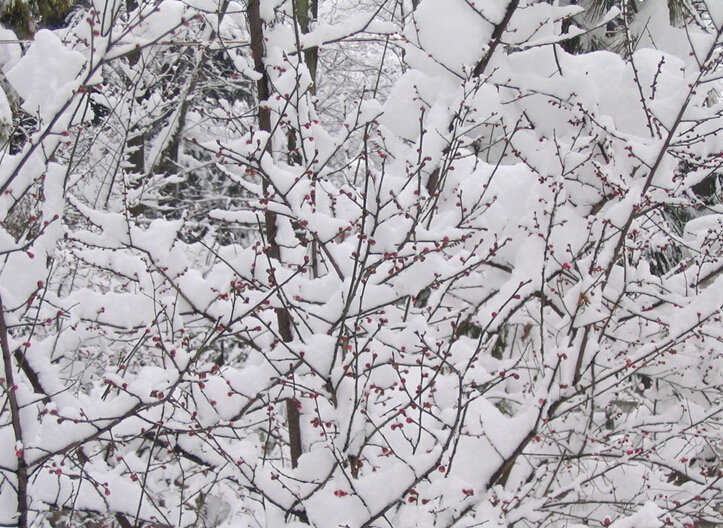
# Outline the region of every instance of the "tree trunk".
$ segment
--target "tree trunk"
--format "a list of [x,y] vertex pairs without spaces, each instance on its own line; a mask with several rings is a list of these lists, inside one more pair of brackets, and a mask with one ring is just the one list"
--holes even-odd
[[[271,132],[271,119],[270,110],[264,103],[270,97],[270,91],[268,79],[263,60],[264,54],[264,40],[263,21],[260,16],[259,5],[259,0],[249,0],[248,7],[248,20],[251,39],[251,48],[255,71],[261,75],[257,83],[258,101],[258,121],[260,130]],[[300,418],[297,399],[291,398],[286,401],[291,460],[292,467],[296,467],[301,453],[301,441]],[[280,248],[276,239],[277,227],[276,223],[277,217],[275,213],[267,209],[265,213],[265,227],[269,257],[279,261],[281,260]],[[280,338],[285,342],[292,342],[291,318],[287,308],[283,307],[277,310],[277,320]],[[269,183],[264,179],[263,187],[265,194],[269,189]],[[270,142],[266,142],[269,149]]]

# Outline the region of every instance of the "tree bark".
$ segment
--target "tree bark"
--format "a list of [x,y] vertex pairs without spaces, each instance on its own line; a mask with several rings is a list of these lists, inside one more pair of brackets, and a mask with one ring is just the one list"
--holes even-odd
[[22,423],[21,425],[20,411],[16,395],[16,389],[11,354],[8,341],[8,331],[4,315],[4,307],[0,298],[0,347],[2,351],[4,371],[13,430],[16,444],[17,467],[16,471],[17,483],[17,528],[26,528],[28,524],[28,497],[27,493],[28,479],[27,464],[24,457]]
[[[264,40],[263,21],[260,15],[259,0],[249,0],[247,10],[252,55],[255,71],[261,75],[256,83],[259,102],[258,107],[258,121],[260,130],[271,133],[271,116],[269,108],[264,104],[269,98],[271,91],[264,63]],[[301,453],[301,439],[300,416],[298,408],[298,402],[294,397],[286,400],[287,418],[291,460],[292,467],[296,467]],[[281,260],[280,248],[276,240],[277,228],[277,214],[267,209],[265,213],[265,227],[269,259]],[[280,338],[285,342],[290,342],[293,338],[291,327],[291,317],[287,308],[283,307],[277,310],[277,320]],[[265,194],[269,189],[269,183],[264,179],[263,187]],[[270,148],[270,140],[266,148]]]

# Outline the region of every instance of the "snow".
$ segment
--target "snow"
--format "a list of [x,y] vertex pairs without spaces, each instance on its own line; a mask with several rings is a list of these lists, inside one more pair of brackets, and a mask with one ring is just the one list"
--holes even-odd
[[[482,76],[472,75],[510,5],[509,1],[422,0],[414,11],[409,0],[377,13],[353,3],[324,3],[301,44],[322,48],[317,80],[302,61],[289,1],[263,0],[265,77],[251,72],[245,4],[230,2],[222,21],[207,2],[164,1],[115,18],[112,33],[95,35],[84,6],[70,28],[40,32],[25,51],[9,46],[0,63],[23,102],[44,121],[1,162],[0,289],[15,384],[24,436],[15,438],[11,407],[4,407],[0,429],[0,519],[10,521],[15,512],[14,471],[19,446],[31,467],[32,524],[42,524],[54,503],[75,504],[74,523],[120,514],[175,526],[301,526],[302,512],[319,528],[374,526],[505,526],[536,523],[648,528],[716,516],[714,472],[721,458],[711,447],[720,435],[720,311],[723,304],[720,203],[702,206],[692,187],[717,169],[720,155],[720,102],[711,94],[719,71],[701,72],[696,62],[714,42],[700,26],[672,27],[665,0],[646,0],[632,23],[639,44],[631,59],[612,51],[568,54],[558,42],[577,33],[589,3],[521,1]],[[152,161],[175,131],[181,134],[178,174],[129,174],[127,135],[143,132],[145,156]],[[105,64],[93,77],[93,102],[109,106],[101,125],[83,112],[81,82],[90,57]],[[259,131],[253,81],[269,82],[271,131]],[[153,39],[182,39],[184,46],[147,45],[137,61],[119,54]],[[298,409],[301,455],[293,465],[290,399]],[[168,186],[187,176],[194,199],[171,195]],[[95,4],[101,25],[109,25],[119,4]],[[301,162],[288,154],[290,131],[299,145]],[[10,120],[9,95],[0,99],[0,119]],[[265,230],[266,213],[276,213],[274,238]],[[569,33],[561,35],[563,20],[575,16]],[[97,51],[82,41],[94,35]],[[288,316],[290,336],[280,330]]]
[[664,522],[660,519],[666,512],[652,502],[646,502],[640,510],[630,516],[619,519],[610,525],[613,528],[660,528]]
[[543,3],[529,5],[522,9],[517,10],[511,21],[515,31],[513,38],[515,43],[519,43],[523,48],[550,44],[564,38],[571,38],[585,31],[573,25],[564,36],[559,34],[560,30],[559,22],[564,19],[585,12],[585,7],[573,5],[562,6],[556,5],[552,6]]
[[[432,100],[441,88],[439,81],[417,70],[410,70],[401,77],[392,90],[386,103],[383,108],[383,112],[380,123],[388,128],[394,133],[404,138],[412,140],[418,137],[421,131],[419,119],[421,119],[424,106],[424,101]],[[412,116],[420,116],[416,119],[412,119]]]
[[164,0],[156,6],[147,6],[144,17],[139,29],[143,36],[148,41],[152,41],[171,36],[170,32],[181,24],[186,13],[184,3],[176,0]]
[[[461,74],[463,70],[472,71],[485,50],[493,28],[463,0],[448,0],[441,2],[434,0],[423,0],[414,12],[413,21],[404,34],[411,41],[405,48],[409,64],[422,72],[433,75],[444,75],[450,72]],[[485,10],[494,22],[498,17],[499,0],[493,0]]]
[[[4,72],[6,72],[12,68],[20,59],[23,54],[19,43],[5,42],[0,47],[0,68]],[[17,35],[10,29],[2,27],[0,30],[0,41],[14,41],[18,40]]]
[[695,53],[700,57],[705,56],[709,47],[712,43],[710,39],[702,35],[699,30],[691,26],[686,30],[671,26],[670,21],[669,9],[666,0],[647,0],[636,15],[631,26],[631,33],[639,36],[637,49],[652,48],[672,54],[684,60],[691,66],[695,59],[691,54],[690,45],[693,42]]
[[711,18],[715,25],[719,28],[723,26],[723,5],[719,2],[714,1],[716,0],[705,0],[706,7]]
[[300,41],[303,49],[319,46],[342,39],[360,32],[379,33],[383,34],[396,32],[397,28],[394,24],[377,20],[374,13],[357,13],[345,19],[343,23],[337,24],[319,24],[311,31],[301,36]]
[[51,32],[47,30],[39,30],[36,34],[33,42],[23,57],[5,73],[8,79],[23,100],[22,108],[32,114],[38,114],[45,118],[49,117],[54,114],[67,98],[79,85],[79,75],[85,63],[85,59],[82,54],[66,48],[58,38]]

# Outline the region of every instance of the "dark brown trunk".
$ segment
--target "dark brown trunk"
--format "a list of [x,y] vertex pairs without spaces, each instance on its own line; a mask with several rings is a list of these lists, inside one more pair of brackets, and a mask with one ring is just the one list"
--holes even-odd
[[[8,339],[8,331],[4,315],[4,307],[0,298],[0,345],[2,352],[6,383],[8,388],[8,399],[14,436],[17,445],[23,446],[23,435],[19,407],[16,395],[17,393],[11,354]],[[28,498],[27,494],[28,480],[27,466],[22,446],[17,453],[17,467],[16,471],[17,483],[17,528],[24,528],[28,527]]]
[[[259,0],[249,0],[247,14],[251,40],[250,44],[255,71],[261,75],[256,83],[259,103],[258,108],[258,123],[261,130],[271,133],[271,117],[270,110],[264,103],[270,96],[270,86],[264,64],[264,40],[263,21],[260,15]],[[300,419],[298,401],[294,398],[286,400],[288,429],[292,467],[296,467],[302,450]],[[277,228],[277,217],[275,213],[267,209],[265,213],[265,227],[269,257],[281,261],[280,248],[276,240]],[[289,342],[293,339],[290,313],[287,308],[283,307],[277,310],[277,322],[281,339],[285,342]],[[263,187],[265,194],[271,190],[268,182],[264,181]],[[267,144],[267,149],[270,148],[270,140]]]

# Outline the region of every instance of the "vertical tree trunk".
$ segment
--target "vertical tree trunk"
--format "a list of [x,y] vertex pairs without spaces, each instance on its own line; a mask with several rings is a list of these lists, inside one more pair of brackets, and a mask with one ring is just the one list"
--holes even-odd
[[[318,13],[318,0],[294,0],[294,7],[295,17],[302,34],[308,34],[311,28],[311,22],[317,19]],[[312,93],[315,93],[316,85],[316,75],[318,60],[318,47],[316,46],[304,50],[304,54],[305,62],[310,73],[313,83],[311,87]]]
[[28,499],[27,492],[28,480],[27,465],[24,457],[23,444],[23,434],[19,407],[16,395],[16,384],[14,380],[14,372],[8,340],[8,331],[4,315],[4,307],[0,298],[0,347],[2,352],[5,382],[7,386],[8,399],[12,424],[16,445],[17,466],[16,470],[17,486],[17,528],[24,528],[28,527]]
[[[126,146],[132,149],[128,156],[128,161],[131,165],[131,170],[139,175],[145,173],[145,135],[144,131],[129,130],[127,137]],[[139,49],[128,53],[128,61],[130,66],[133,67],[140,61],[141,53]],[[127,0],[126,7],[129,12],[138,7],[134,0]],[[143,97],[136,97],[136,102],[140,103]],[[133,91],[133,86],[129,86],[128,89]]]
[[[263,32],[263,21],[260,15],[260,0],[249,0],[247,12],[250,37],[250,44],[255,71],[261,76],[256,82],[258,96],[259,102],[267,100],[270,95],[268,76],[265,69],[263,59],[264,55]],[[260,129],[269,132],[271,131],[270,109],[264,105],[258,104],[258,121]]]
[[[316,20],[318,16],[318,0],[293,0],[293,6],[297,29],[302,35],[308,33],[311,29],[311,22]],[[304,50],[304,59],[312,81],[312,83],[309,89],[312,95],[316,93],[316,83],[318,59],[318,45]],[[296,152],[297,145],[296,132],[290,131],[288,138],[288,149],[290,153],[289,159],[291,163],[301,164],[301,155]],[[311,271],[314,278],[318,277],[318,257],[319,249],[317,240],[311,240]],[[312,192],[312,200],[315,200],[315,194]]]
[[[270,109],[264,103],[270,97],[270,87],[263,59],[264,55],[264,41],[263,20],[261,19],[259,5],[260,0],[249,0],[247,13],[251,43],[251,48],[255,71],[261,75],[256,84],[259,102],[258,109],[258,118],[259,128],[267,132],[271,132],[271,120]],[[292,467],[296,467],[301,453],[301,439],[300,418],[297,399],[292,398],[287,400],[286,404],[291,461]],[[267,209],[265,213],[265,227],[268,249],[268,257],[281,261],[280,248],[276,240],[277,226],[275,213]],[[287,308],[278,308],[277,313],[277,322],[281,339],[285,342],[292,342],[291,318]],[[268,182],[264,181],[263,186],[265,193],[269,188]],[[271,146],[269,141],[267,147]]]
[[142,174],[145,172],[145,133],[137,130],[132,132],[126,143],[126,145],[130,151],[127,159],[131,166],[130,169],[133,173]]

